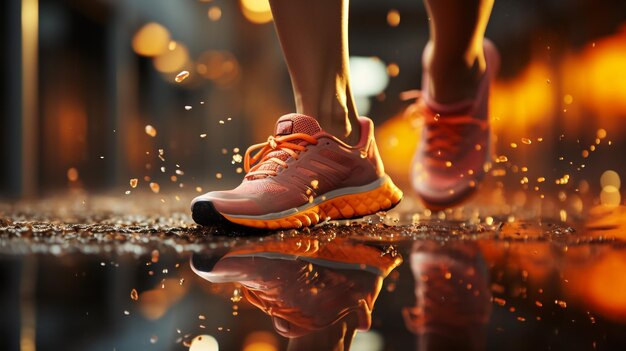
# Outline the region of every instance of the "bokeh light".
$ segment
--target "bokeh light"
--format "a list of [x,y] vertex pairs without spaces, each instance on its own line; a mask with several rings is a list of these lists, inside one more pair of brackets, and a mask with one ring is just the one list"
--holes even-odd
[[401,18],[398,10],[392,9],[393,10],[389,10],[387,14],[387,22],[390,26],[395,27],[397,27],[400,23]]
[[202,53],[197,60],[196,70],[199,75],[205,78],[213,81],[217,84],[223,86],[229,85],[237,81],[240,75],[240,68],[239,63],[233,54],[227,51],[220,51],[210,50]]
[[352,91],[355,96],[374,96],[382,92],[387,86],[389,82],[386,65],[379,59],[375,57],[366,57],[352,56],[350,59],[350,71],[352,83]]
[[257,331],[251,333],[245,338],[244,343],[243,351],[278,351],[278,342],[277,337],[273,334],[269,332],[263,331]]
[[163,26],[155,22],[151,22],[146,24],[137,31],[132,40],[132,47],[135,52],[140,55],[150,57],[160,55],[166,51],[170,42],[170,32]]
[[219,345],[217,341],[213,336],[209,335],[198,335],[193,339],[189,348],[189,351],[219,351]]
[[189,59],[189,55],[188,50],[185,45],[181,43],[177,43],[173,50],[168,50],[154,59],[154,65],[157,70],[163,73],[169,73],[178,72],[188,63]]
[[241,0],[240,3],[242,12],[245,18],[249,21],[256,24],[262,24],[266,23],[271,22],[273,18],[270,7],[269,0]]

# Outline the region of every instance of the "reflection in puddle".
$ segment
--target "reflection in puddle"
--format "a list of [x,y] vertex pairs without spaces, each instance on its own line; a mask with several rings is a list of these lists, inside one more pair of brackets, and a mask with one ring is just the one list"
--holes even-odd
[[480,350],[485,349],[487,329],[491,311],[491,294],[488,284],[488,271],[476,243],[453,243],[446,245],[430,241],[413,243],[410,255],[410,264],[415,284],[416,306],[402,309],[407,328],[412,332],[419,335],[419,350],[449,350],[453,349]]
[[23,222],[14,217],[0,226],[0,277],[2,282],[0,350],[19,349],[21,336],[38,350],[155,350],[204,351],[227,350],[256,351],[349,349],[362,351],[427,350],[626,350],[626,277],[625,212],[621,207],[592,211],[586,221],[567,225],[546,221],[507,221],[495,216],[492,223],[468,223],[433,219],[409,225],[386,226],[380,223],[318,226],[307,232],[290,231],[235,238],[208,235],[206,231],[178,226],[174,220],[139,226],[134,218],[111,217],[89,225],[50,221],[46,224]]
[[[220,253],[194,254],[191,263],[194,273],[213,283],[239,283],[247,300],[270,317],[276,332],[289,339],[288,350],[345,350],[349,349],[356,330],[368,330],[372,325],[372,312],[384,279],[403,261],[395,247],[340,238],[329,241],[309,238],[288,238],[282,240],[251,244]],[[476,242],[454,242],[446,244],[433,241],[420,241],[412,244],[408,252],[413,279],[416,305],[402,308],[405,327],[411,332],[418,335],[418,350],[448,350],[452,349],[481,350],[486,348],[487,327],[491,311],[491,294],[489,287],[487,267]],[[369,346],[368,350],[377,350]]]
[[385,277],[402,262],[400,256],[388,247],[370,245],[342,239],[323,241],[316,239],[289,238],[284,240],[250,245],[231,250],[222,256],[195,254],[192,259],[192,268],[199,276],[213,283],[239,282],[243,286],[242,291],[249,302],[271,317],[276,332],[289,339],[288,350],[340,350],[349,348],[356,330],[368,330],[372,323],[371,313]]

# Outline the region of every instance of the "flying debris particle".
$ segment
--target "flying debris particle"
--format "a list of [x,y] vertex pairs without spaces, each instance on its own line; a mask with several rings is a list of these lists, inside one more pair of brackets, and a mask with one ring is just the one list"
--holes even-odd
[[136,178],[132,178],[129,183],[130,183],[131,188],[136,188],[138,184],[138,179]]
[[233,291],[233,294],[230,299],[231,301],[236,303],[242,300],[242,294],[240,289],[239,288],[235,288]]
[[164,173],[165,173],[166,169],[163,165],[162,167],[160,167],[161,172]]
[[190,74],[188,71],[184,70],[183,70],[175,77],[175,81],[178,83],[182,82],[183,81],[188,78]]
[[139,298],[139,296],[137,290],[133,288],[130,293],[130,297],[133,301],[137,301]]
[[200,133],[200,138],[206,138],[207,134],[205,133],[201,134]]
[[222,173],[218,173],[220,172],[216,173],[215,177],[218,179],[222,179],[222,175],[223,177]]
[[241,167],[237,167],[236,169],[236,173],[240,174],[241,172],[242,174],[243,170]]
[[232,157],[233,162],[237,163],[241,163],[243,159],[243,158],[240,154],[236,153],[238,154],[234,154]]
[[206,317],[203,315],[198,315],[198,319],[201,320],[206,320]]
[[181,278],[179,281],[179,285],[182,286],[184,283],[185,282],[185,278]]
[[125,195],[128,195],[132,192],[130,190],[126,190],[125,193]]
[[566,222],[567,220],[567,214],[566,210],[562,209],[561,209],[559,213],[561,222]]
[[125,316],[126,314],[126,316],[130,315],[130,312],[128,310],[124,310],[123,312]]
[[157,131],[154,127],[150,125],[146,125],[145,128],[145,133],[151,137],[155,137],[157,135]]
[[507,156],[503,155],[499,156],[498,157],[496,160],[498,163],[504,163],[508,161],[508,160]]
[[540,177],[537,179],[537,183],[538,181],[540,183],[545,181],[545,177]]
[[607,135],[607,133],[605,129],[599,129],[596,134],[597,138],[602,139],[604,139]]
[[176,172],[175,173],[178,175],[184,175],[184,172],[182,170],[178,169],[174,171]]
[[158,341],[158,337],[156,335],[152,335],[150,339],[150,343],[153,344],[154,344]]
[[196,188],[196,192],[201,193],[202,191],[202,187],[197,186]]
[[554,303],[560,307],[563,308],[567,308],[567,303],[565,301],[561,300],[555,300]]
[[150,262],[155,263],[159,262],[159,258],[160,254],[159,255],[159,250],[152,250],[152,253],[150,253]]
[[219,120],[219,124],[223,124],[222,125],[225,123],[224,120]]
[[313,189],[317,189],[319,185],[319,180],[312,180],[311,183],[310,183]]
[[529,139],[527,138],[523,138],[521,139],[522,143],[529,145],[533,142]]
[[516,143],[512,142],[511,144],[510,142],[510,147],[513,148],[517,148],[518,145]]
[[192,109],[192,106],[188,105],[187,105],[183,107],[185,108],[184,109],[188,111]]
[[159,184],[155,182],[151,182],[149,185],[151,189],[154,193],[159,193],[160,189],[160,188]]

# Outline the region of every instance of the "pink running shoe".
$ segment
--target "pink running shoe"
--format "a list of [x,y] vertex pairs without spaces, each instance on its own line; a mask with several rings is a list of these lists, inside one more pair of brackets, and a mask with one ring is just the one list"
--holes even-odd
[[428,95],[428,75],[424,74],[422,94],[417,107],[419,113],[424,119],[420,142],[413,160],[411,170],[411,180],[414,189],[428,208],[438,210],[444,209],[460,203],[471,195],[490,167],[490,133],[488,103],[490,83],[494,79],[499,66],[499,56],[496,48],[490,41],[484,40],[484,46],[487,68],[475,99],[445,105],[435,102]]
[[[269,137],[267,142],[251,146],[245,154],[244,163],[246,174],[242,183],[236,189],[224,191],[213,191],[195,198],[191,203],[193,220],[202,225],[228,224],[233,223],[254,228],[276,229],[297,228],[314,225],[326,219],[347,219],[360,217],[393,208],[401,199],[402,193],[385,173],[374,138],[373,123],[369,118],[360,117],[361,137],[357,146],[350,146],[323,130],[314,118],[299,114],[289,114],[280,118],[276,124],[274,135]],[[249,156],[254,150],[259,150],[253,157]]]
[[308,238],[286,238],[279,241],[258,242],[233,249],[221,257],[212,251],[207,254],[193,254],[190,267],[199,276],[213,283],[239,282],[246,299],[271,317],[276,331],[285,337],[295,338],[326,329],[349,314],[355,313],[358,321],[357,329],[368,330],[372,323],[372,312],[384,278],[403,261],[401,257],[384,254],[384,250],[372,245],[354,242],[341,237],[330,241]]

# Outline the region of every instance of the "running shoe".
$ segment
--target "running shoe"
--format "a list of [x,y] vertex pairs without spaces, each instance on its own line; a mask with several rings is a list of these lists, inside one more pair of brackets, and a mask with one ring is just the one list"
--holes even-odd
[[195,198],[191,204],[193,220],[202,225],[223,225],[232,223],[249,227],[268,229],[278,229],[297,228],[314,225],[325,220],[348,219],[361,217],[393,208],[402,199],[402,193],[386,174],[374,139],[373,122],[368,118],[360,117],[361,135],[359,143],[355,146],[350,146],[323,130],[314,118],[300,114],[288,114],[280,118],[276,124],[275,133],[266,142],[254,145],[247,150],[243,161],[246,174],[241,184],[233,190],[213,191]]
[[499,56],[496,48],[490,41],[484,40],[484,49],[486,64],[486,71],[475,98],[451,104],[441,104],[434,101],[428,94],[429,79],[427,73],[423,74],[422,92],[416,106],[419,114],[424,120],[419,144],[413,159],[411,169],[411,181],[414,189],[427,207],[436,210],[444,209],[458,204],[466,199],[473,193],[490,167],[491,146],[488,104],[490,84],[499,68]]
[[402,309],[406,329],[420,336],[421,349],[472,350],[485,350],[487,326],[491,315],[491,292],[489,288],[488,270],[476,243],[449,243],[445,245],[432,241],[415,242],[410,254],[410,265],[415,283],[416,306]]
[[350,241],[342,238],[326,241],[308,238],[288,238],[280,241],[260,242],[251,245],[234,249],[221,257],[205,256],[201,254],[194,254],[191,261],[191,266],[194,272],[204,279],[214,283],[239,282],[242,286],[242,293],[249,302],[270,316],[277,332],[285,337],[292,338],[303,336],[329,327],[349,314],[356,313],[358,322],[357,329],[368,330],[372,322],[371,313],[385,277],[402,262],[401,256],[388,253],[377,247]]

